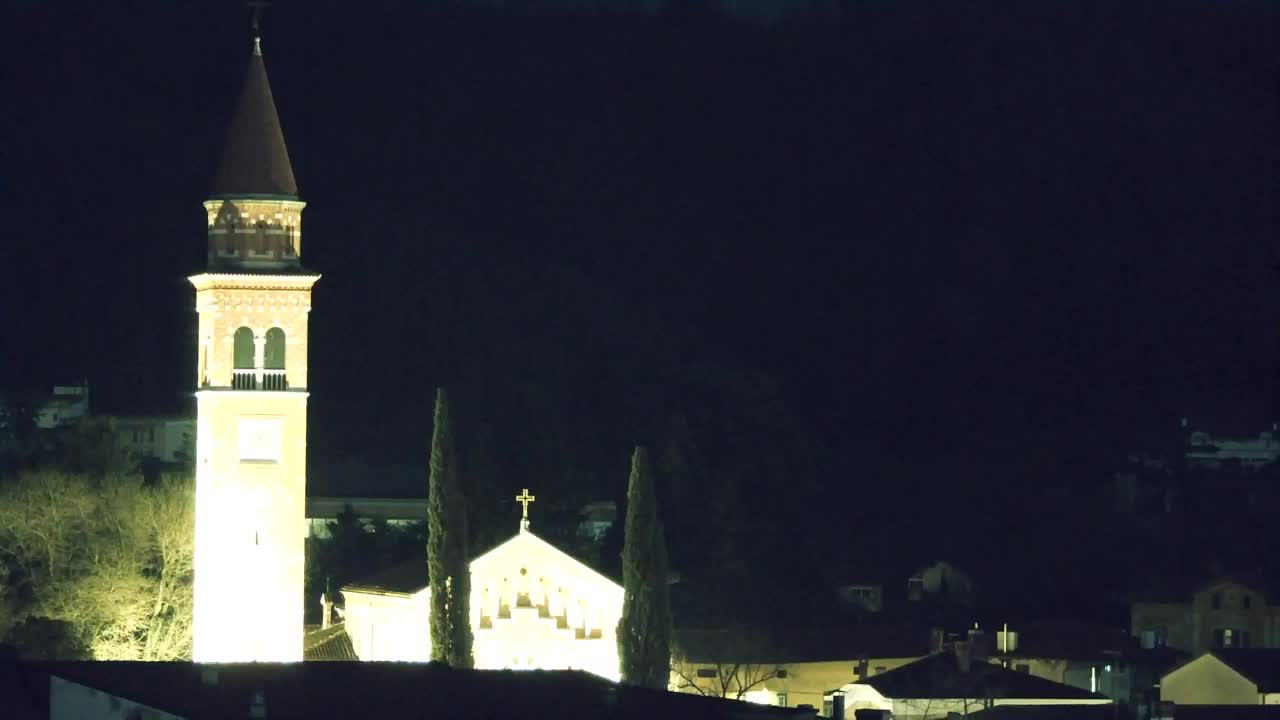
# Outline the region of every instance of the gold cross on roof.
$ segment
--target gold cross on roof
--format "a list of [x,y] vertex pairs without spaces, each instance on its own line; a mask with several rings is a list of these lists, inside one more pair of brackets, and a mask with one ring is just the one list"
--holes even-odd
[[522,519],[527,520],[528,516],[528,505],[535,501],[535,496],[529,495],[528,488],[523,488],[521,495],[516,496],[515,500],[522,504]]

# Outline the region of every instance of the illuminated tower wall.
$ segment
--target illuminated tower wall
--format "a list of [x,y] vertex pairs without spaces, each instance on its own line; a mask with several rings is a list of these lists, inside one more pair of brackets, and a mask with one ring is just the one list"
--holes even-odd
[[198,662],[295,661],[302,660],[307,380],[307,322],[315,276],[301,267],[301,216],[302,210],[257,40],[209,200],[205,202],[208,230],[208,271],[193,277],[198,317],[194,638],[193,659]]

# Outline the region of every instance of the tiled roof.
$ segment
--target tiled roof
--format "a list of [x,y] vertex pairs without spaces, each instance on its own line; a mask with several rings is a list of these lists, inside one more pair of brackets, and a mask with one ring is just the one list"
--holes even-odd
[[1280,649],[1258,649],[1225,649],[1213,650],[1212,654],[1257,685],[1260,693],[1280,693]]
[[967,671],[962,671],[954,653],[938,653],[860,682],[874,687],[885,698],[941,698],[1058,699],[1099,700],[1105,696],[1002,667],[976,659],[971,660]]
[[691,662],[718,662],[785,663],[867,659],[920,657],[929,653],[930,631],[924,626],[867,624],[842,627],[787,628],[692,629],[677,630],[673,639],[675,649]]
[[29,717],[38,717],[41,703],[47,708],[50,676],[55,676],[191,720],[249,717],[254,697],[261,699],[265,716],[274,720],[311,720],[317,717],[361,718],[392,717],[410,720],[447,717],[463,720],[515,716],[528,720],[575,717],[623,720],[662,717],[698,717],[710,720],[786,720],[813,717],[813,712],[619,685],[581,671],[458,671],[436,663],[321,662],[284,664],[201,665],[179,662],[80,662],[76,663],[14,663],[0,667],[0,691],[6,691],[5,713],[16,708],[21,719],[24,702],[38,710]]
[[343,624],[339,623],[326,629],[314,628],[309,629],[304,635],[304,661],[355,661],[359,659],[355,652],[350,639]]
[[256,51],[251,57],[243,87],[230,124],[222,158],[212,186],[213,196],[258,195],[296,197],[298,192],[262,56]]

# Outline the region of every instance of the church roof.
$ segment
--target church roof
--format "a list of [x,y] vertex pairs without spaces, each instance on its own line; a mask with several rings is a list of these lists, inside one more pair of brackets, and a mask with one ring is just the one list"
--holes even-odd
[[256,44],[246,73],[243,88],[230,123],[221,161],[213,182],[212,192],[214,196],[257,196],[296,197],[298,192],[262,56]]

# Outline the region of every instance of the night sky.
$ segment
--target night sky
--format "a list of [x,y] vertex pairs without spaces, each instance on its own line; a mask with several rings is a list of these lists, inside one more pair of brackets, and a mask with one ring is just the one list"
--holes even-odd
[[[922,488],[950,499],[998,497],[1016,485],[1105,479],[1106,463],[1189,415],[1207,428],[1255,433],[1275,415],[1277,394],[1277,4],[1262,1],[1021,3],[843,2],[844,13],[767,24],[705,13],[514,12],[450,3],[307,2],[277,2],[263,18],[264,54],[305,210],[303,264],[322,273],[312,310],[310,462],[425,463],[433,386],[457,388],[460,442],[480,444],[494,488],[563,486],[583,496],[620,494],[628,449],[672,411],[705,419],[709,463],[784,432],[802,446],[749,464],[783,465],[742,487],[773,495],[790,467],[808,494],[777,508],[780,522],[826,522],[804,513],[821,502],[919,503]],[[4,385],[32,389],[87,376],[101,411],[172,412],[192,388],[195,370],[193,293],[186,279],[205,259],[204,201],[250,50],[248,13],[240,3],[12,3],[8,10],[0,171],[5,230],[0,297],[8,338],[0,347]]]

